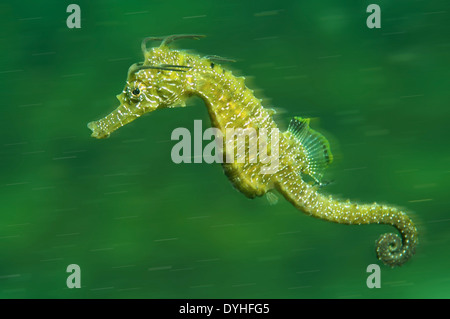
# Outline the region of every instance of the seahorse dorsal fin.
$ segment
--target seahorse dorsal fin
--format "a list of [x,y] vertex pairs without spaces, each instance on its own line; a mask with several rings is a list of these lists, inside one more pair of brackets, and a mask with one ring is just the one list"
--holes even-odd
[[306,173],[320,184],[321,179],[324,171],[333,160],[333,156],[331,152],[329,142],[323,135],[312,129],[309,127],[310,119],[304,119],[300,117],[295,117],[289,122],[288,130],[303,148],[307,159],[307,166],[305,172]]

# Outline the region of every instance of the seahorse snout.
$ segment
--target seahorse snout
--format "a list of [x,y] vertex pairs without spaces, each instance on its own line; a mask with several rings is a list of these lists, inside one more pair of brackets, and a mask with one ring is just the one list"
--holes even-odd
[[102,130],[97,123],[98,122],[89,122],[87,125],[87,126],[92,132],[91,137],[93,137],[99,139],[108,138],[110,135],[110,133],[105,131],[106,130]]

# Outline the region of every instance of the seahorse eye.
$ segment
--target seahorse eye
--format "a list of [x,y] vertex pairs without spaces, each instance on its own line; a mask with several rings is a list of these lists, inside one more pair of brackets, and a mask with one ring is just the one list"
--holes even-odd
[[134,96],[138,96],[140,93],[140,92],[139,88],[135,88],[132,92],[132,93]]

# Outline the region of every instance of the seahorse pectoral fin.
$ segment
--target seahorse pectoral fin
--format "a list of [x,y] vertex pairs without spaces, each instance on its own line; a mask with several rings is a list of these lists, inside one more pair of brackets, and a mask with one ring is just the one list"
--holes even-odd
[[266,198],[269,203],[269,205],[276,205],[278,203],[279,199],[277,195],[270,191],[266,193]]
[[320,181],[326,168],[332,163],[333,157],[328,140],[320,133],[310,128],[309,124],[311,119],[304,119],[300,117],[295,117],[289,122],[288,130],[295,138],[297,142],[301,145],[306,156],[307,163],[305,171],[312,178],[320,185],[322,185]]

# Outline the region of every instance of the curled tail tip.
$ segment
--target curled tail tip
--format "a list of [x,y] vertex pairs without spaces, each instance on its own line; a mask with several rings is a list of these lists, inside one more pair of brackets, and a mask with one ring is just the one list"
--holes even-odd
[[416,233],[412,233],[414,238],[410,238],[404,237],[402,241],[402,238],[396,234],[391,233],[387,233],[380,236],[376,244],[376,251],[378,259],[382,261],[386,265],[392,267],[401,266],[407,262],[415,253],[415,249],[417,242],[415,238]]
[[391,233],[387,233],[380,236],[376,243],[376,251],[378,259],[388,266],[393,267],[401,266],[411,259],[415,252],[418,241],[418,231],[414,223],[406,213],[397,208],[382,205],[380,210],[382,218],[380,220],[381,223],[390,225],[394,227],[398,230],[399,234]]

